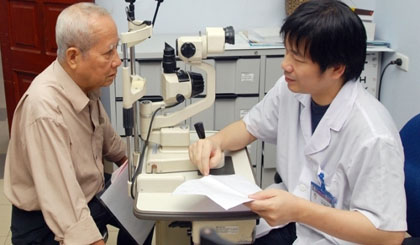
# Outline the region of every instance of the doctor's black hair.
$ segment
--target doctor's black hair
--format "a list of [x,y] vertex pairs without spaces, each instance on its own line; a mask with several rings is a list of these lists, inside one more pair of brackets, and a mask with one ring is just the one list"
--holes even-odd
[[343,76],[345,82],[358,78],[363,70],[366,57],[366,34],[364,26],[359,17],[345,4],[337,0],[313,0],[301,4],[285,21],[280,31],[285,43],[290,41],[289,45],[299,48],[303,44],[305,55],[309,54],[312,61],[318,64],[322,72],[331,67],[342,64],[346,67]]

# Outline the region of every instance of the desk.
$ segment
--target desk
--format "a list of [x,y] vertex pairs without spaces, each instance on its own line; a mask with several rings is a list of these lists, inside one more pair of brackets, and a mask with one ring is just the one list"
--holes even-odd
[[[137,188],[139,191],[135,201],[134,214],[141,219],[157,220],[156,227],[156,240],[157,244],[169,244],[176,239],[177,244],[182,244],[182,241],[189,241],[187,234],[187,228],[178,228],[172,229],[167,227],[173,222],[190,221],[192,225],[192,235],[194,243],[198,243],[200,229],[206,227],[211,227],[215,228],[220,236],[236,243],[248,243],[252,242],[254,229],[258,216],[242,205],[238,206],[227,211],[222,208],[205,196],[193,195],[173,195],[172,192],[178,185],[187,180],[201,177],[197,171],[184,172],[178,173],[146,174],[146,164],[143,164],[143,170],[137,179]],[[233,166],[234,173],[245,177],[251,182],[255,183],[254,177],[250,163],[248,154],[246,149],[234,152],[225,152],[226,156],[231,158],[231,163]]]

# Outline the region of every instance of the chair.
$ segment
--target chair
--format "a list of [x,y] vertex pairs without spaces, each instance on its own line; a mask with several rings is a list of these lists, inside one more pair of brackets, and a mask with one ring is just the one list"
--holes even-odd
[[420,172],[420,113],[407,122],[405,126],[400,130],[400,135],[404,149],[405,159],[404,169],[405,175],[405,186],[407,201],[407,218],[408,232],[412,237],[405,239],[403,244],[420,244]]

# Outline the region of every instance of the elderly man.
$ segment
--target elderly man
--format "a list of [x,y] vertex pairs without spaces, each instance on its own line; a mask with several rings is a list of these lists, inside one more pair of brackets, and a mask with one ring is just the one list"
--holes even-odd
[[79,3],[66,8],[58,17],[56,27],[56,38],[58,47],[57,60],[36,77],[27,91],[21,99],[15,111],[7,157],[4,180],[4,192],[13,205],[12,212],[12,243],[20,244],[104,244],[100,230],[105,229],[107,224],[116,222],[94,197],[104,186],[103,158],[121,165],[126,159],[124,143],[114,130],[99,98],[99,89],[112,83],[121,62],[117,52],[117,47],[119,40],[116,26],[108,11],[92,3]]

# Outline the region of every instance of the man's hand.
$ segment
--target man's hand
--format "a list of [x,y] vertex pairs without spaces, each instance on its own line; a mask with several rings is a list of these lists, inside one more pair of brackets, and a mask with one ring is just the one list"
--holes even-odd
[[244,204],[248,207],[254,212],[265,219],[271,226],[275,226],[284,224],[296,221],[298,213],[296,203],[299,198],[293,195],[286,191],[274,189],[267,189],[248,196],[255,200]]
[[189,156],[192,163],[197,166],[200,171],[203,175],[208,175],[210,169],[216,167],[221,161],[224,155],[222,151],[235,151],[243,148],[255,140],[257,139],[247,131],[245,123],[240,119],[224,128],[217,133],[211,136],[204,139],[201,139],[193,144],[189,148]]
[[308,225],[338,238],[360,244],[401,244],[404,237],[404,231],[386,231],[375,228],[368,218],[358,211],[350,211],[337,209],[320,205],[298,197],[283,190],[269,189],[250,195],[249,197],[256,200],[244,204],[267,221],[272,226],[284,224],[292,222],[296,222]]
[[192,163],[197,166],[200,171],[203,175],[208,175],[211,168],[217,166],[221,161],[223,155],[220,146],[211,140],[211,136],[210,138],[201,139],[189,146],[189,156]]

